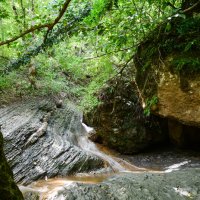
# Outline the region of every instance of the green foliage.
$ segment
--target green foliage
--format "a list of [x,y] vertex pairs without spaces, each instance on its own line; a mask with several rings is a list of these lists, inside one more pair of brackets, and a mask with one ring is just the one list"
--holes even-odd
[[[133,1],[121,0],[94,0],[88,1],[74,0],[61,20],[49,34],[44,43],[44,35],[46,35],[46,30],[36,31],[21,38],[16,41],[0,48],[0,71],[5,74],[0,76],[0,89],[4,90],[8,89],[23,95],[32,94],[46,95],[58,93],[65,93],[68,98],[76,99],[82,107],[89,109],[98,104],[98,100],[95,95],[107,81],[107,80],[120,72],[123,67],[128,65],[140,42],[150,38],[149,33],[153,33],[151,44],[142,61],[143,71],[147,69],[154,57],[158,55],[160,51],[163,55],[171,53],[176,50],[184,49],[185,53],[193,49],[199,49],[199,37],[192,37],[199,32],[199,16],[195,15],[195,20],[186,18],[183,14],[179,13],[178,17],[174,15],[173,19],[166,19],[171,15],[175,14],[183,1],[180,0],[170,1],[171,5],[167,2],[163,0],[137,0]],[[59,0],[53,1],[49,0],[41,1],[35,0],[33,5],[28,1],[22,0],[21,3],[17,1],[8,2],[0,0],[0,42],[19,34],[34,25],[48,23],[54,21],[57,16],[65,0]],[[178,70],[192,67],[194,71],[198,68],[199,60],[192,59],[187,61],[181,60],[174,62]],[[35,78],[38,89],[32,88],[28,77],[28,64],[32,60],[38,72]],[[153,31],[157,25],[164,20],[168,21],[160,28],[156,29],[156,33]],[[147,103],[150,107],[157,101],[153,98]],[[174,44],[174,38],[178,38],[181,40]],[[165,37],[161,38],[159,33],[164,33]],[[6,62],[2,57],[9,58]],[[20,83],[16,90],[15,85]],[[175,25],[180,23],[180,27]]]
[[90,25],[98,25],[99,21],[100,21],[104,14],[106,14],[106,11],[111,10],[113,6],[118,7],[118,1],[116,0],[93,0],[93,8],[90,15],[85,19],[85,22]]
[[97,63],[94,63],[94,65],[91,70],[95,70],[94,76],[91,82],[89,83],[87,88],[85,88],[85,91],[81,102],[80,105],[82,109],[89,110],[91,109],[100,103],[98,99],[97,100],[97,95],[96,95],[98,92],[106,83],[114,74],[115,72],[112,65],[108,59],[102,58],[103,59],[99,59]]
[[10,79],[7,78],[9,77],[6,77],[0,76],[0,91],[4,90],[8,88],[12,85],[12,83]]
[[7,9],[7,5],[5,0],[1,0],[0,3],[0,20],[3,19],[8,18],[9,17],[9,13]]
[[[141,44],[141,46],[138,51],[136,55],[140,57],[139,63],[142,69],[141,72],[145,72],[152,64],[158,65],[163,62],[166,56],[173,55],[173,59],[170,61],[173,68],[175,72],[179,71],[184,70],[188,72],[195,72],[199,71],[199,63],[200,41],[200,34],[199,36],[200,28],[200,18],[197,16],[187,18],[177,15],[176,17],[169,19],[164,23],[159,25],[153,32],[149,34],[149,38]],[[156,32],[160,34],[155,37]],[[140,49],[145,49],[143,50],[140,53]]]
[[200,72],[200,58],[198,57],[190,58],[187,56],[182,58],[177,58],[173,59],[172,64],[174,67],[176,71],[194,72]]
[[0,8],[0,19],[5,18],[9,17],[8,16],[8,12],[6,11],[7,10],[1,7]]
[[144,113],[146,116],[150,116],[152,107],[156,105],[158,102],[158,97],[156,96],[151,97],[153,98],[147,98],[145,104]]

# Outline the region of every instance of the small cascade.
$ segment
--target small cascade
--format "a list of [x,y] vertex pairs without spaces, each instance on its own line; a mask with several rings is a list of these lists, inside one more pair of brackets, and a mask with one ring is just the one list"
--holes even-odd
[[99,150],[96,145],[87,138],[87,136],[82,136],[78,139],[78,143],[80,147],[86,151],[87,151],[101,158],[108,163],[114,172],[121,171],[125,171],[125,168],[120,164],[113,158],[111,156],[107,155]]
[[[71,144],[76,146],[79,149],[89,155],[93,154],[97,157],[101,158],[105,163],[105,171],[98,171],[101,173],[78,173],[74,176],[59,177],[47,179],[40,180],[32,183],[26,187],[20,185],[20,190],[26,195],[28,195],[25,199],[29,199],[29,195],[37,194],[40,200],[62,200],[66,199],[62,194],[63,191],[78,187],[80,182],[87,185],[91,184],[93,185],[104,181],[114,174],[122,172],[122,174],[142,173],[145,172],[158,173],[160,174],[178,170],[182,166],[187,165],[190,161],[179,162],[181,163],[170,165],[172,166],[167,167],[165,171],[160,171],[152,170],[145,168],[140,168],[126,161],[119,156],[109,150],[101,145],[94,143],[88,139],[89,134],[94,131],[93,128],[89,127],[82,122],[80,113],[75,113],[72,108],[68,110],[71,114],[71,118],[67,118],[68,125],[65,129],[65,134],[67,134]],[[174,188],[175,192],[179,192],[178,188]]]
[[147,169],[141,168],[139,168],[131,164],[124,160],[114,156],[111,156],[105,153],[98,148],[95,143],[94,143],[88,139],[88,134],[93,131],[93,128],[87,126],[86,124],[82,123],[84,130],[85,130],[83,134],[78,139],[78,144],[82,149],[95,155],[99,157],[108,163],[113,171],[113,172],[117,172],[134,171],[147,171]]

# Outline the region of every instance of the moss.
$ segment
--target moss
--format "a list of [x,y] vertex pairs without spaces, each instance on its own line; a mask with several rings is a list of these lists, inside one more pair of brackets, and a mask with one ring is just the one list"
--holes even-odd
[[102,143],[110,148],[113,148],[121,153],[130,154],[140,151],[145,148],[155,143],[155,138],[159,138],[158,140],[163,141],[164,135],[161,130],[159,122],[155,117],[151,116],[145,116],[136,87],[135,82],[131,82],[127,80],[123,77],[117,77],[107,82],[107,86],[103,88],[98,95],[101,101],[101,105],[90,112],[85,114],[84,119],[87,124],[95,128],[96,132],[96,137],[94,137],[94,141]]
[[[196,16],[185,18],[182,16],[178,16],[180,17],[173,18],[161,24],[153,31],[149,35],[146,40],[143,41],[138,48],[134,61],[136,68],[137,68],[136,81],[145,98],[150,98],[157,93],[157,88],[158,72],[161,66],[169,67],[172,73],[182,74],[186,74],[191,76],[195,76],[196,74],[200,74],[200,62],[199,58],[200,52],[200,17]],[[166,58],[170,56],[173,58],[168,61],[167,66],[165,66]]]
[[13,176],[12,172],[6,160],[3,150],[3,137],[1,131],[0,133],[0,199],[3,200],[22,200],[23,198],[22,194],[15,183],[14,184]]

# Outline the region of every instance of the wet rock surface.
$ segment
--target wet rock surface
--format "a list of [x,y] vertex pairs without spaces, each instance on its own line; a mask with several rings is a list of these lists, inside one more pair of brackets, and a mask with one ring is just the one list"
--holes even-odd
[[[96,177],[91,178],[87,176],[79,177],[76,176],[67,178],[62,180],[58,179],[54,179],[46,181],[38,181],[28,186],[29,190],[25,193],[27,197],[38,194],[39,189],[41,191],[49,185],[54,187],[48,191],[40,193],[40,198],[48,200],[83,199],[93,200],[94,199],[121,199],[133,200],[154,199],[193,199],[198,200],[200,188],[198,179],[199,175],[198,175],[200,168],[200,152],[188,150],[181,150],[170,147],[164,147],[162,148],[156,149],[143,153],[132,156],[124,155],[123,156],[118,154],[119,157],[139,167],[145,167],[146,171],[136,171],[124,173],[124,172],[118,174],[111,174],[106,177],[100,174]],[[115,191],[120,191],[119,193],[115,193]]]
[[198,151],[186,150],[182,150],[175,148],[171,146],[171,147],[162,147],[150,150],[147,151],[149,152],[144,152],[133,156],[123,155],[124,156],[121,155],[120,157],[137,166],[139,166],[150,170],[154,170],[165,171],[170,169],[175,170],[180,170],[188,168],[200,168],[200,152]]
[[137,174],[125,173],[117,175],[104,182],[100,184],[94,185],[80,184],[76,183],[66,187],[67,188],[59,190],[57,193],[51,200],[57,199],[68,200],[72,200],[76,199],[81,200],[105,200],[142,200],[146,199],[153,200],[158,199],[167,200],[172,199],[176,200],[191,199],[200,199],[200,191],[199,187],[200,183],[200,169],[187,169],[182,171],[160,174],[145,173],[141,174]]
[[22,191],[24,199],[27,200],[40,200],[40,193],[36,191],[32,190],[28,190],[24,191],[23,190],[22,188],[19,189]]
[[[164,172],[157,171],[153,173],[141,172],[133,173],[129,172],[116,174],[101,183],[94,184],[86,181],[68,180],[61,181],[60,185],[51,185],[51,181],[44,179],[57,176],[65,176],[81,172],[89,172],[103,167],[104,162],[91,152],[98,151],[98,149],[89,149],[90,143],[84,143],[88,148],[88,152],[80,148],[81,138],[85,139],[85,127],[81,122],[81,114],[70,104],[63,104],[61,108],[56,108],[55,104],[50,100],[34,101],[31,102],[17,103],[7,107],[0,109],[0,122],[5,140],[4,151],[14,173],[15,180],[20,183],[24,184],[28,184],[36,180],[43,179],[43,183],[41,184],[41,188],[37,189],[31,188],[31,185],[26,187],[20,188],[26,200],[36,200],[41,199],[50,200],[68,200],[72,199],[83,200],[103,200],[110,200],[114,199],[118,200],[127,200],[160,199],[164,200],[173,199],[200,199],[200,159],[199,152],[187,152],[171,150],[165,150],[152,151],[152,153],[144,153],[132,156],[123,156],[121,157],[139,167],[144,167],[150,169],[150,171],[161,170]],[[47,193],[48,183],[49,185],[54,188]],[[181,171],[176,170],[181,169]]]
[[96,132],[91,134],[90,139],[96,142],[102,143],[105,145],[117,150],[121,153],[130,154],[140,151],[148,147],[156,144],[165,142],[167,139],[167,135],[165,125],[165,120],[152,116],[148,117],[144,115],[144,111],[141,105],[140,98],[135,84],[132,82],[118,78],[108,82],[106,87],[98,93],[101,104],[95,108],[91,111],[84,114],[84,119],[85,123],[95,128]]
[[87,172],[102,167],[104,161],[89,153],[84,151],[77,146],[77,137],[85,131],[81,122],[81,114],[71,105],[62,105],[62,108],[56,108],[54,103],[50,100],[33,100],[21,103],[16,103],[0,109],[0,123],[2,126],[2,131],[4,138],[4,151],[7,159],[13,171],[14,179],[18,182],[25,184],[27,184],[35,180],[41,179],[46,177],[63,176],[79,172]]
[[0,199],[3,200],[22,200],[23,198],[23,197],[20,191],[15,183],[13,178],[13,174],[10,168],[10,167],[7,162],[3,151],[3,137],[1,131],[0,132]]

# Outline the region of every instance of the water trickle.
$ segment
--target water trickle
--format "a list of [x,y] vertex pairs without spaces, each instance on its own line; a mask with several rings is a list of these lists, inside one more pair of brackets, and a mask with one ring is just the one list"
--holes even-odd
[[82,125],[85,131],[84,130],[84,134],[78,138],[78,144],[82,149],[91,153],[99,157],[108,163],[111,168],[113,171],[114,172],[119,172],[138,171],[146,171],[148,170],[144,168],[140,168],[133,165],[124,160],[114,156],[109,155],[109,152],[104,153],[103,150],[98,148],[97,145],[88,139],[88,136],[90,132],[94,131],[93,128],[87,126],[86,124],[82,123]]
[[123,171],[126,169],[113,158],[100,151],[95,144],[88,139],[87,136],[82,136],[78,139],[78,143],[80,147],[84,150],[89,152],[101,158],[109,164],[113,171]]
[[[105,148],[100,145],[97,145],[88,139],[90,132],[94,131],[93,128],[89,127],[82,122],[82,114],[76,110],[73,106],[69,106],[65,111],[66,117],[63,119],[65,122],[61,129],[56,128],[60,125],[58,123],[54,123],[54,125],[50,130],[54,136],[59,138],[58,142],[52,144],[54,151],[55,155],[59,154],[62,149],[64,144],[67,144],[69,146],[76,146],[82,152],[86,152],[86,155],[90,156],[93,155],[102,159],[105,164],[103,169],[89,173],[81,173],[74,176],[70,176],[59,178],[60,177],[47,179],[47,175],[43,180],[36,181],[26,187],[20,186],[21,190],[27,192],[27,191],[39,193],[40,199],[51,200],[55,199],[59,191],[69,187],[73,187],[74,184],[81,183],[94,184],[99,183],[103,181],[114,174],[114,173],[131,171],[138,172],[148,171],[143,168],[139,168],[131,164],[115,155],[110,153],[110,150]],[[43,162],[47,162],[48,158],[43,157]],[[59,198],[61,198],[57,200],[62,200],[62,194]],[[56,132],[56,130],[61,130],[60,132]],[[80,168],[83,166],[81,164]]]

